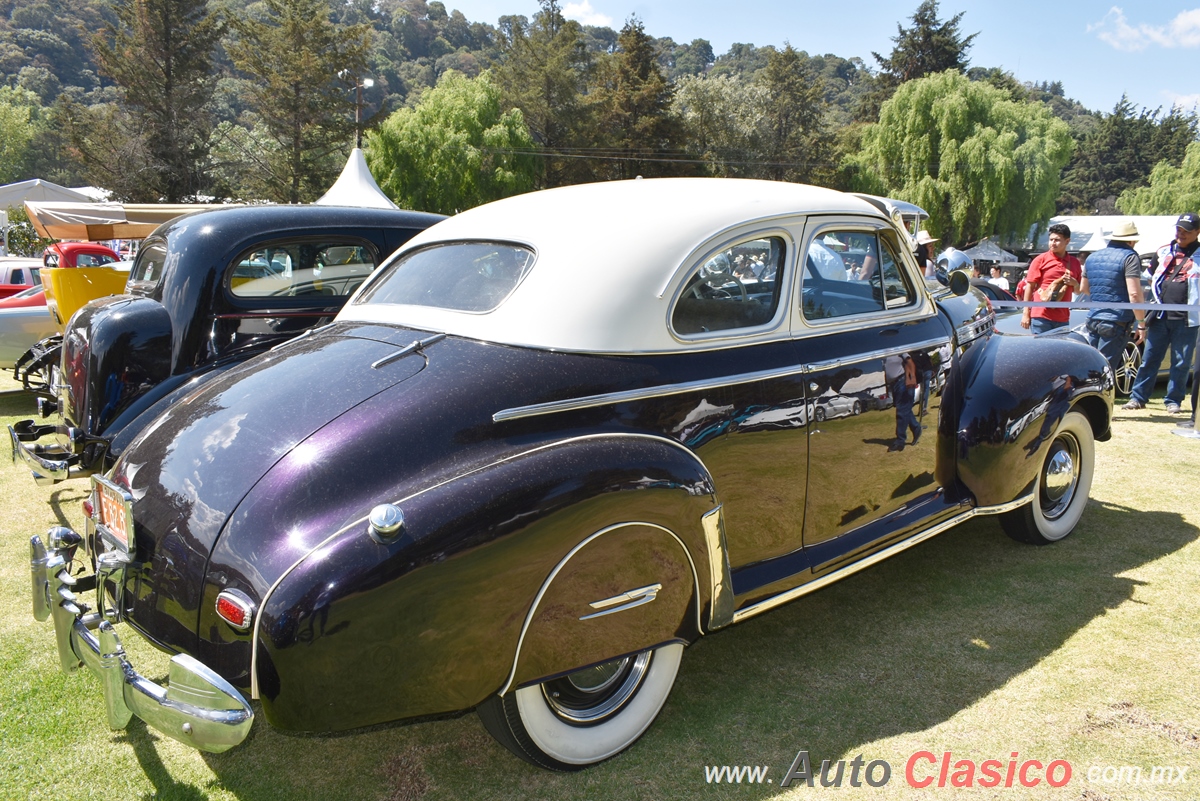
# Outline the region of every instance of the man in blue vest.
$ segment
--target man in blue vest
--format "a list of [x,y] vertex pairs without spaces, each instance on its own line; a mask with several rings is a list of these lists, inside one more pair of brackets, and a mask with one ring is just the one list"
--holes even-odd
[[[1088,293],[1093,303],[1143,303],[1140,257],[1132,245],[1140,238],[1134,222],[1126,221],[1117,226],[1107,238],[1107,246],[1094,252],[1087,258],[1081,291]],[[1104,355],[1115,375],[1120,368],[1124,350],[1131,337],[1139,345],[1144,339],[1146,328],[1143,310],[1103,308],[1091,308],[1087,317],[1087,334],[1089,343]]]
[[1155,385],[1162,360],[1170,353],[1169,378],[1164,409],[1171,414],[1180,414],[1200,322],[1200,266],[1194,258],[1200,243],[1200,215],[1188,211],[1177,219],[1175,240],[1158,251],[1159,264],[1151,282],[1154,303],[1196,306],[1195,311],[1153,311],[1148,315],[1149,323],[1147,342],[1138,374],[1125,410],[1143,409]]

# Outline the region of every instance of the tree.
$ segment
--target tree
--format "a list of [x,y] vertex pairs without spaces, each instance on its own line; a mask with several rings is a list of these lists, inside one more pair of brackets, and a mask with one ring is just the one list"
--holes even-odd
[[589,164],[569,156],[579,155],[569,151],[592,142],[590,108],[583,100],[593,68],[592,54],[588,50],[579,23],[565,19],[556,0],[540,0],[541,10],[530,25],[523,17],[503,17],[498,35],[503,56],[495,72],[495,80],[501,89],[505,104],[519,108],[535,139],[546,151],[540,185],[549,187],[585,181],[592,178]]
[[29,171],[36,155],[34,145],[39,135],[45,128],[46,110],[42,108],[37,95],[28,90],[0,86],[0,185],[36,177]]
[[377,130],[368,133],[366,155],[373,174],[379,177],[380,187],[402,207],[449,214],[532,189],[539,170],[534,142],[518,108],[501,113],[500,92],[487,71],[474,79],[452,71],[443,75],[435,88],[426,92],[415,107],[397,110]]
[[983,83],[973,82],[954,69],[903,84],[881,110],[879,122],[864,129],[862,151],[847,158],[857,189],[904,199],[924,207],[931,215],[929,229],[947,245],[959,245],[995,234],[1009,234],[1026,230],[1030,224],[1053,215],[1060,171],[1070,157],[1072,142],[1067,125],[1054,117],[1044,105],[1014,100],[1008,92]]
[[[231,23],[238,37],[226,46],[237,68],[252,77],[246,89],[257,119],[277,146],[266,158],[265,198],[295,203],[311,201],[328,189],[336,175],[353,132],[354,96],[350,90],[358,76],[364,75],[370,35],[370,25],[338,26],[332,20],[328,0],[263,0],[264,19],[236,18]],[[348,75],[348,82],[337,75]]]
[[1155,165],[1162,161],[1180,163],[1189,144],[1196,139],[1197,123],[1195,114],[1185,114],[1176,107],[1163,117],[1160,109],[1138,111],[1124,95],[1110,114],[1103,118],[1094,132],[1083,137],[1064,175],[1058,206],[1060,210],[1077,210],[1083,213],[1115,213],[1117,197],[1128,190],[1146,184]]
[[772,102],[764,87],[757,83],[726,74],[717,76],[688,75],[677,79],[672,111],[683,123],[686,150],[703,160],[709,174],[722,177],[758,177],[761,160],[761,135],[765,122],[765,111]]
[[776,180],[828,183],[835,169],[830,161],[832,140],[823,123],[825,106],[823,81],[809,65],[807,57],[787,44],[782,51],[770,50],[766,65],[758,75],[757,82],[762,86],[770,100],[764,111],[763,153],[768,163],[767,177]]
[[950,69],[963,73],[968,63],[966,54],[977,34],[963,36],[960,31],[962,12],[943,22],[938,16],[938,0],[923,0],[911,17],[911,27],[906,29],[897,22],[897,36],[892,38],[894,46],[888,57],[872,52],[881,69],[875,90],[865,97],[860,112],[861,119],[875,119],[881,105],[905,82]]
[[1192,141],[1187,147],[1179,166],[1175,166],[1169,161],[1160,161],[1150,173],[1148,186],[1129,188],[1122,193],[1116,203],[1121,212],[1132,215],[1174,215],[1200,208],[1200,142]]
[[599,175],[609,178],[632,178],[638,175],[653,176],[675,174],[687,169],[677,156],[683,137],[682,127],[670,111],[673,89],[658,63],[656,50],[642,23],[635,17],[628,21],[619,34],[617,52],[607,57],[601,64],[598,83],[590,93],[600,140],[611,159],[594,167]]
[[134,200],[178,202],[196,197],[207,188],[205,172],[213,123],[209,108],[215,85],[213,70],[214,52],[225,28],[219,16],[208,11],[207,0],[124,0],[115,7],[117,23],[107,25],[104,32],[93,37],[92,45],[102,72],[119,85],[130,120],[125,132],[140,139],[139,163],[131,164],[130,179],[122,194]]

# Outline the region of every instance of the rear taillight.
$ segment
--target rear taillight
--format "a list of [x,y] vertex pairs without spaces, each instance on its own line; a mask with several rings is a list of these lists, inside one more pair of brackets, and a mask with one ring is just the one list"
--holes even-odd
[[239,631],[247,631],[253,623],[254,603],[242,593],[235,590],[225,590],[218,595],[216,603],[216,612],[220,618]]

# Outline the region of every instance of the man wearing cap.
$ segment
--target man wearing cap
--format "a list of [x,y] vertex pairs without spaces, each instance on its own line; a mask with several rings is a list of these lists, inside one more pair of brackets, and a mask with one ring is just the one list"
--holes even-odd
[[[1024,279],[1026,284],[1022,300],[1029,301],[1034,299],[1035,292],[1039,299],[1045,301],[1066,302],[1072,299],[1074,290],[1079,288],[1082,277],[1082,269],[1078,259],[1066,252],[1071,236],[1070,229],[1065,225],[1060,223],[1049,226],[1049,250],[1033,259]],[[1068,324],[1070,312],[1068,308],[1025,307],[1022,311],[1021,327],[1032,329],[1033,334],[1039,334]]]
[[[1090,294],[1090,300],[1095,303],[1143,303],[1140,257],[1132,245],[1138,240],[1138,232],[1134,222],[1126,221],[1117,226],[1107,238],[1107,246],[1088,255],[1081,291]],[[1120,367],[1124,350],[1131,336],[1131,326],[1134,341],[1140,344],[1144,339],[1146,327],[1143,310],[1091,308],[1087,316],[1087,334],[1089,343],[1104,355],[1115,373]]]
[[1200,266],[1193,260],[1200,236],[1200,216],[1189,211],[1177,219],[1175,240],[1158,251],[1159,265],[1151,281],[1153,302],[1165,304],[1185,304],[1195,306],[1194,311],[1153,311],[1147,314],[1148,326],[1145,351],[1129,401],[1123,408],[1127,410],[1144,409],[1155,385],[1162,360],[1170,352],[1169,378],[1165,402],[1166,412],[1180,414],[1200,322]]

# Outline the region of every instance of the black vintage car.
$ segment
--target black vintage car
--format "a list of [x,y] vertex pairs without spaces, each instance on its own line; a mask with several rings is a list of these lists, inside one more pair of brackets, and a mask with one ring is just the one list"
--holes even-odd
[[160,226],[144,242],[131,271],[125,294],[91,302],[71,318],[62,339],[47,349],[41,362],[54,363],[38,405],[42,418],[58,417],[54,424],[25,419],[9,429],[14,455],[27,463],[38,483],[52,483],[106,469],[137,433],[163,409],[228,368],[332,319],[359,284],[390,254],[417,233],[443,218],[438,215],[402,211],[326,206],[256,206],[196,212]]
[[[873,204],[839,192],[781,183],[710,179],[660,179],[577,186],[514,197],[457,215],[418,235],[366,281],[332,323],[228,370],[166,408],[94,482],[87,531],[57,528],[32,540],[34,614],[54,622],[63,669],[85,665],[102,678],[109,724],[120,728],[135,714],[167,736],[216,752],[246,738],[258,703],[268,723],[288,731],[321,732],[475,709],[488,730],[518,756],[548,769],[577,769],[615,755],[638,739],[666,701],[687,643],[809,593],[980,514],[996,514],[1012,537],[1042,545],[1068,536],[1085,510],[1097,441],[1109,437],[1113,375],[1097,352],[1072,340],[993,336],[989,303],[960,282],[956,293],[924,283],[902,232]],[[141,677],[122,651],[118,627],[137,632],[174,655],[166,688]],[[862,254],[858,280],[837,264],[851,248]],[[63,570],[75,558],[95,565],[94,578]]]

